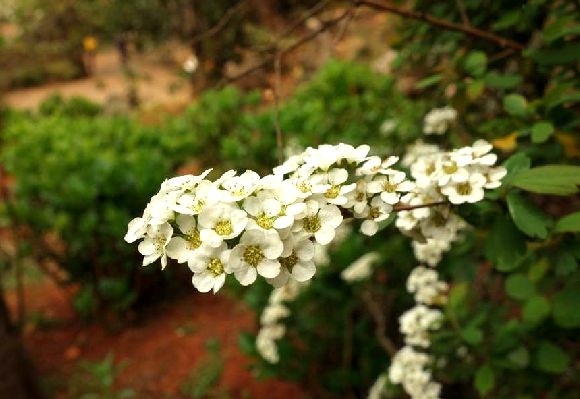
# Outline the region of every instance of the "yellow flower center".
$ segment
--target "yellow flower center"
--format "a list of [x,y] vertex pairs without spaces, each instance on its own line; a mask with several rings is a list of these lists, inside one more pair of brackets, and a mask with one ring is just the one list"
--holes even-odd
[[340,193],[340,187],[338,186],[333,186],[325,192],[324,197],[332,199],[337,198]]
[[306,193],[310,192],[312,188],[312,186],[306,182],[301,182],[297,184],[298,189],[302,190],[301,191],[301,192]]
[[453,173],[457,172],[458,168],[455,162],[451,162],[453,163],[448,163],[443,166],[443,171],[447,174],[455,174]]
[[188,249],[193,250],[199,248],[202,243],[199,232],[197,229],[193,229],[186,234],[185,238],[187,242]]
[[458,194],[465,196],[471,194],[472,190],[472,189],[471,185],[467,182],[463,183],[461,183],[456,186],[456,190]]
[[272,228],[275,220],[275,217],[270,217],[266,216],[265,212],[261,213],[256,220],[256,223],[262,228],[267,230]]
[[229,235],[233,233],[233,229],[231,221],[228,219],[219,219],[214,228],[217,234],[221,236],[225,236]]
[[280,263],[282,267],[286,268],[289,272],[292,272],[293,267],[298,263],[299,259],[296,254],[294,250],[290,256],[282,258],[279,258]]
[[377,207],[371,207],[370,211],[369,212],[369,216],[371,219],[375,219],[379,217],[381,214],[380,209]]
[[257,267],[258,265],[265,257],[259,246],[255,245],[249,245],[244,249],[243,257],[244,261],[253,267]]
[[318,231],[321,227],[321,221],[318,215],[313,215],[315,216],[305,217],[303,221],[303,226],[304,230],[310,233],[314,233]]
[[224,269],[223,268],[222,262],[217,258],[212,258],[208,264],[207,269],[208,270],[215,276],[217,276],[223,273]]
[[389,181],[387,180],[382,183],[382,184],[383,191],[390,192],[388,193],[392,193],[396,192],[397,185],[395,184],[393,184]]

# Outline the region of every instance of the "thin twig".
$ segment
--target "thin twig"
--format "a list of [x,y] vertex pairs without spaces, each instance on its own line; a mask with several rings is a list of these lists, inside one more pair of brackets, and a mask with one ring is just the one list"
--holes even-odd
[[408,211],[421,208],[432,207],[443,205],[449,205],[449,201],[439,201],[437,202],[429,203],[414,205],[410,205],[402,203],[395,204],[392,211],[395,212],[404,211]]
[[222,80],[216,87],[222,87],[229,83],[231,83],[247,76],[262,68],[271,62],[277,56],[289,53],[317,37],[321,33],[336,25],[349,15],[349,9],[347,9],[337,17],[323,22],[319,28],[305,35],[290,45],[276,52],[274,52],[266,56],[259,62],[255,65],[235,75]]
[[471,24],[468,15],[467,15],[465,6],[463,2],[463,0],[455,0],[458,8],[464,25],[467,26],[471,26]]
[[392,357],[396,354],[397,350],[396,346],[386,334],[387,324],[386,318],[380,306],[373,298],[369,291],[363,291],[360,295],[367,307],[376,325],[375,334],[378,341],[381,346],[390,357]]
[[348,15],[344,22],[343,22],[339,32],[338,33],[334,39],[334,45],[338,44],[344,37],[349,26],[351,21],[354,19],[357,9],[355,4],[353,0],[352,7],[348,9]]
[[198,34],[191,39],[190,45],[193,45],[197,43],[202,40],[215,35],[225,28],[235,14],[239,12],[244,4],[245,4],[245,0],[240,0],[236,5],[231,7],[226,11],[222,17],[215,25],[208,29]]
[[356,0],[357,6],[365,6],[375,10],[395,14],[407,18],[422,21],[444,29],[458,32],[496,44],[502,47],[509,48],[520,51],[526,48],[522,44],[490,32],[473,27],[447,21],[419,11],[404,9],[394,5],[371,0]]
[[276,140],[278,156],[278,160],[280,164],[284,161],[284,150],[283,137],[280,124],[279,94],[280,89],[281,71],[281,62],[282,54],[278,53],[274,61],[274,66],[275,72],[273,89],[274,107],[274,124],[276,136]]

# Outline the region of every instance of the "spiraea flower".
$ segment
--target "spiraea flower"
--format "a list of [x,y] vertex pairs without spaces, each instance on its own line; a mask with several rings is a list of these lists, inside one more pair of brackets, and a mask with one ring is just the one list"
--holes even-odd
[[206,206],[198,216],[198,221],[200,233],[200,237],[202,241],[213,247],[218,247],[224,241],[239,236],[246,226],[248,220],[247,213],[243,210],[239,208],[237,204],[233,203],[218,203],[218,204]]
[[442,135],[456,119],[457,115],[457,111],[449,106],[441,108],[436,108],[432,110],[425,116],[424,121],[424,125],[423,130],[426,135],[433,134]]
[[143,266],[150,264],[159,259],[161,259],[162,268],[165,268],[167,264],[167,260],[166,247],[172,237],[173,229],[169,223],[165,223],[160,225],[149,225],[144,239],[138,246],[138,250],[143,256],[144,254]]
[[338,207],[330,204],[322,205],[317,201],[313,200],[306,201],[306,209],[304,213],[304,217],[300,219],[298,225],[294,231],[300,235],[308,237],[313,237],[320,244],[325,245],[331,242],[335,236],[336,230],[342,222],[343,217]]
[[247,285],[251,284],[255,281],[258,274],[266,278],[274,278],[280,273],[280,264],[278,257],[283,253],[283,244],[278,233],[254,229],[256,230],[247,230],[241,237],[239,244],[233,248],[230,257],[230,266],[237,280],[243,285]]
[[201,292],[207,292],[211,291],[216,292],[224,285],[226,277],[226,271],[229,264],[230,250],[228,250],[225,243],[216,248],[206,248],[198,252],[195,257],[190,258],[188,262],[189,267],[193,273],[192,282],[195,288]]

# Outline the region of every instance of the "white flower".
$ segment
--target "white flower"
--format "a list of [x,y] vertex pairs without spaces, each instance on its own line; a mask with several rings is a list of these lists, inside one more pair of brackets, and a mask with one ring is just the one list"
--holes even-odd
[[271,304],[266,307],[262,313],[260,317],[260,323],[263,325],[269,325],[277,323],[280,319],[288,317],[290,314],[290,310],[285,306],[281,304]]
[[399,171],[392,171],[391,174],[377,176],[372,181],[368,183],[367,188],[368,192],[373,194],[380,193],[381,199],[388,204],[394,205],[398,203],[400,199],[400,192],[408,192],[414,189],[415,185],[410,181],[406,179],[406,173]]
[[467,181],[469,177],[469,173],[467,169],[459,164],[455,161],[451,159],[447,159],[439,161],[438,166],[435,176],[438,177],[438,186],[444,186],[451,182],[454,183],[462,183]]
[[191,74],[197,70],[199,63],[198,59],[195,55],[191,55],[183,64],[183,69],[185,73]]
[[440,135],[444,133],[448,128],[451,123],[455,121],[457,114],[456,110],[448,106],[446,107],[433,109],[425,116],[424,121],[424,127],[423,129],[425,134],[436,134]]
[[138,246],[138,250],[143,256],[144,254],[143,266],[153,263],[157,259],[161,258],[162,269],[166,267],[167,263],[166,247],[173,233],[173,228],[167,223],[157,225],[150,225],[147,229],[147,234],[143,241]]
[[200,233],[200,237],[203,242],[213,247],[217,247],[225,240],[231,239],[238,236],[242,232],[246,226],[248,221],[247,213],[239,208],[236,204],[231,204],[217,203],[219,204],[205,206],[198,217],[198,221]]
[[314,244],[307,238],[298,239],[291,234],[284,242],[284,250],[278,260],[281,266],[280,273],[274,279],[268,279],[269,282],[276,287],[280,287],[286,284],[291,276],[297,282],[304,282],[310,280],[314,275],[316,271],[316,267],[313,261],[315,250]]
[[220,201],[227,202],[234,202],[239,201],[247,197],[257,189],[260,181],[260,177],[255,171],[247,170],[242,175],[236,176],[227,176],[223,178],[220,185],[223,190],[220,193]]
[[405,166],[409,167],[421,159],[424,159],[429,156],[441,152],[441,149],[437,145],[424,143],[422,140],[417,140],[411,145],[407,146],[406,153],[401,162]]
[[446,297],[444,294],[448,288],[448,285],[438,279],[438,273],[433,269],[422,266],[418,266],[412,270],[407,280],[406,287],[409,292],[414,294],[415,301],[419,303],[430,305],[434,304],[435,302],[442,303],[446,303]]
[[214,169],[211,168],[207,169],[199,175],[184,175],[178,176],[165,180],[161,185],[160,192],[164,193],[172,191],[179,191],[194,190],[197,185]]
[[125,236],[124,235],[124,240],[129,243],[132,243],[144,237],[147,231],[147,219],[140,217],[131,220],[128,225],[128,230]]
[[454,204],[461,204],[466,202],[473,203],[481,201],[484,196],[484,186],[487,182],[485,177],[479,173],[475,173],[470,175],[467,181],[461,182],[452,182],[444,187],[441,188],[441,193],[448,197],[449,201]]
[[329,204],[321,206],[317,201],[311,200],[306,201],[306,208],[304,217],[301,219],[297,230],[308,237],[313,236],[318,243],[325,245],[331,242],[335,236],[337,227],[342,223],[343,217],[338,207],[334,205]]
[[280,273],[280,263],[277,258],[282,254],[283,248],[283,244],[279,236],[276,232],[257,230],[247,230],[241,237],[240,242],[237,246],[233,248],[230,257],[230,264],[236,278],[242,285],[248,285],[254,282],[258,274],[266,278],[274,278]]
[[208,292],[211,290],[215,293],[224,285],[226,276],[226,271],[228,267],[230,252],[225,243],[220,246],[221,247],[209,249],[205,251],[198,252],[195,257],[189,260],[188,264],[193,273],[192,282],[196,289],[201,292]]
[[[280,202],[273,198],[265,198],[263,194],[259,196],[249,196],[244,202],[243,207],[252,217],[248,222],[247,229],[257,228],[265,230],[274,229],[276,221],[282,210],[282,206]],[[287,227],[292,223],[282,226]]]
[[183,263],[188,261],[197,251],[206,246],[202,246],[203,242],[202,242],[195,218],[192,216],[181,214],[177,216],[176,221],[177,225],[183,236],[176,236],[172,237],[166,248],[167,255],[172,259],[176,259],[178,263]]
[[371,252],[362,256],[346,268],[341,272],[341,277],[343,280],[351,283],[367,279],[371,276],[373,270],[372,265],[379,260],[380,256],[377,252]]
[[327,180],[330,187],[325,191],[323,195],[326,202],[337,205],[345,205],[348,201],[346,195],[354,190],[356,186],[355,182],[347,185],[343,184],[348,180],[348,173],[346,169],[338,168],[332,168],[327,175]]
[[175,202],[172,208],[174,211],[182,214],[193,215],[199,214],[203,209],[207,203],[213,203],[219,200],[218,190],[215,184],[208,180],[201,180],[192,192],[186,192],[180,195]]
[[426,263],[432,267],[436,266],[440,261],[442,257],[442,254],[450,249],[450,241],[446,240],[440,240],[433,238],[428,238],[425,243],[420,243],[416,241],[413,241],[412,244],[415,256],[418,261]]
[[388,381],[387,376],[388,375],[382,374],[376,379],[376,380],[370,389],[368,394],[367,399],[381,399],[383,391]]
[[507,169],[502,166],[498,166],[500,167],[490,168],[485,175],[487,181],[483,188],[489,189],[493,189],[497,188],[501,186],[501,181],[507,173]]
[[367,219],[361,225],[361,232],[367,236],[371,236],[375,234],[378,230],[379,225],[378,223],[385,220],[389,217],[392,210],[393,206],[384,202],[382,198],[377,196],[372,199],[368,211]]

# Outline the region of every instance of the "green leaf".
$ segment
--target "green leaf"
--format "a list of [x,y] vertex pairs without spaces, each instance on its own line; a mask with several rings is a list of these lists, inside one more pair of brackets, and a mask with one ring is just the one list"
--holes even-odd
[[570,357],[558,346],[548,341],[544,341],[540,344],[536,354],[536,366],[541,370],[548,373],[559,374],[567,370],[570,362]]
[[461,336],[465,342],[466,342],[471,345],[475,346],[480,344],[483,340],[483,332],[478,328],[472,326],[466,328],[461,331]]
[[529,365],[530,361],[530,356],[529,352],[526,347],[521,346],[516,349],[508,354],[507,359],[518,369],[525,369]]
[[539,64],[543,66],[563,65],[575,63],[576,61],[580,60],[580,43],[576,42],[569,42],[558,48],[551,48],[535,50],[530,54],[530,58]]
[[480,97],[483,92],[485,88],[485,84],[484,81],[480,80],[474,80],[468,84],[466,90],[467,97],[471,100],[474,100]]
[[577,269],[577,263],[575,257],[569,252],[563,252],[558,255],[556,262],[556,269],[555,271],[557,276],[566,276],[576,271]]
[[528,277],[532,282],[536,283],[542,279],[545,275],[550,265],[548,259],[545,257],[543,257],[531,265],[528,271]]
[[508,208],[511,216],[516,226],[523,232],[529,236],[544,239],[548,236],[548,226],[552,224],[552,220],[528,200],[517,193],[518,192],[511,191],[507,197]]
[[522,317],[525,322],[535,325],[539,323],[549,316],[550,312],[550,304],[547,299],[542,296],[537,295],[530,298],[525,304],[522,311]]
[[553,125],[549,122],[541,122],[535,123],[532,127],[532,143],[542,143],[548,140],[550,136],[554,133],[555,130]]
[[556,324],[564,328],[575,328],[580,327],[580,284],[578,283],[568,284],[568,285],[554,296],[552,303],[553,308],[552,313]]
[[509,94],[503,98],[503,106],[505,111],[512,116],[516,116],[523,117],[528,115],[528,104],[526,99],[522,96],[518,94]]
[[536,291],[535,286],[529,279],[526,275],[520,274],[513,274],[506,278],[505,283],[505,288],[507,295],[514,299],[520,300],[524,300],[529,298],[534,295]]
[[488,236],[486,246],[486,256],[494,265],[497,270],[504,272],[508,272],[514,270],[519,267],[526,252],[526,242],[524,237],[512,222],[511,220],[500,217],[498,217],[491,230]]
[[495,384],[495,376],[493,370],[490,365],[486,363],[478,369],[475,375],[474,385],[478,392],[480,396],[485,396],[494,388]]
[[467,283],[460,283],[453,285],[449,293],[448,306],[453,309],[456,309],[462,306],[467,295],[468,287]]
[[476,77],[482,76],[485,71],[487,67],[487,56],[484,52],[480,51],[471,51],[467,56],[464,62],[464,70],[473,76]]
[[576,212],[567,215],[561,218],[556,222],[554,231],[559,233],[568,232],[580,232],[580,212]]
[[521,152],[517,152],[507,159],[502,165],[507,169],[507,174],[502,180],[502,184],[506,185],[512,181],[513,179],[520,171],[529,169],[531,166],[531,161],[529,157],[525,153]]
[[415,83],[414,88],[420,90],[432,86],[438,83],[442,80],[442,75],[440,74],[436,74],[422,79]]
[[564,165],[547,165],[521,171],[513,178],[511,184],[527,191],[542,194],[563,195],[563,196],[577,193],[579,191],[578,187],[580,184],[580,166]]
[[512,89],[520,85],[523,79],[521,75],[509,74],[498,74],[497,72],[491,71],[485,75],[484,80],[486,85],[493,88],[502,89]]
[[547,26],[542,30],[542,36],[545,42],[549,44],[550,43],[565,36],[574,35],[580,34],[580,25],[574,25],[575,21],[573,16],[564,17],[556,18]]

